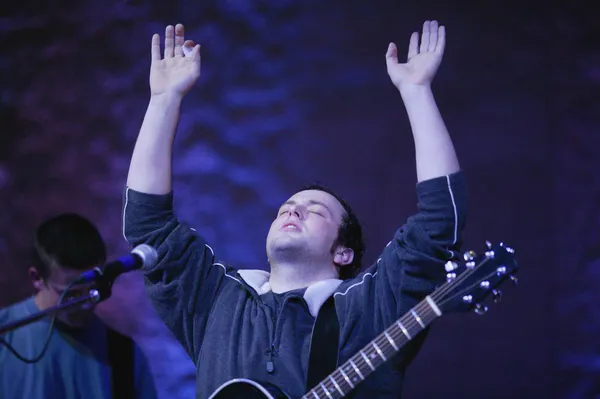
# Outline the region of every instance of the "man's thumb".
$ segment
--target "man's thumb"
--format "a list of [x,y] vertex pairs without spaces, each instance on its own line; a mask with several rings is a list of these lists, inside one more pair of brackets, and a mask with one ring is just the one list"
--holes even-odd
[[386,59],[388,62],[392,61],[397,63],[398,61],[398,54],[396,45],[394,43],[390,43],[387,50],[386,55]]

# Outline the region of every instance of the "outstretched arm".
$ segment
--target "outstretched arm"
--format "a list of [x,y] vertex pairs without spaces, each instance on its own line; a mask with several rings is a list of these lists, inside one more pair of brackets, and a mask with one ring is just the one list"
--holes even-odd
[[[398,312],[395,316],[400,317],[412,300],[417,300],[432,292],[435,286],[443,281],[445,276],[444,263],[457,255],[461,245],[461,232],[465,225],[467,200],[465,179],[461,172],[452,141],[435,102],[431,89],[431,83],[439,67],[444,53],[446,38],[444,26],[439,26],[437,21],[425,21],[419,45],[419,35],[416,31],[411,35],[406,63],[399,63],[396,45],[390,43],[386,56],[388,74],[403,98],[410,121],[414,138],[418,181],[417,188],[417,213],[409,218],[397,232],[390,245],[383,251],[378,268],[394,293]],[[379,289],[385,285],[379,283]],[[383,296],[385,290],[379,290]]]
[[[419,35],[415,32],[410,39],[408,62],[403,64],[398,63],[396,45],[390,44],[386,57],[388,70],[391,79],[401,93],[409,115],[415,141],[418,181],[416,187],[418,212],[407,219],[384,249],[375,263],[355,279],[345,282],[336,298],[336,305],[345,307],[349,312],[348,320],[359,320],[359,325],[373,327],[377,334],[406,313],[445,280],[445,262],[458,257],[461,245],[461,233],[465,225],[467,207],[465,178],[459,167],[456,155],[449,135],[435,103],[430,86],[431,81],[441,61],[445,42],[445,30],[434,22],[425,22],[423,29],[423,38],[419,49]],[[414,341],[403,350],[403,361],[406,365],[418,348],[421,342]],[[347,334],[354,334],[351,323]]]
[[436,104],[431,88],[431,83],[443,57],[446,39],[444,26],[438,26],[437,21],[425,21],[419,47],[419,33],[414,32],[410,39],[407,62],[399,64],[397,47],[394,43],[390,43],[386,56],[388,74],[402,96],[410,122],[414,138],[416,154],[417,177],[419,182],[454,173],[459,170],[459,165],[452,141]]
[[[165,32],[165,41],[164,58],[161,57],[160,35],[156,34],[152,36],[150,80],[151,97],[135,147],[131,161],[127,183],[128,187],[137,191],[150,194],[167,194],[172,190],[171,179],[172,148],[179,117],[180,104],[184,96],[194,84],[200,75],[200,46],[195,44],[191,41],[184,42],[184,25],[178,24],[175,28],[168,26]],[[186,50],[184,56],[184,46]]]
[[143,269],[147,294],[156,312],[181,343],[193,360],[197,360],[209,311],[226,279],[226,267],[217,262],[214,251],[194,229],[179,220],[173,211],[173,194],[171,184],[171,151],[179,116],[181,100],[200,75],[200,48],[191,41],[184,42],[184,29],[182,25],[166,27],[164,59],[161,55],[159,34],[152,37],[150,78],[151,98],[132,157],[123,206],[123,234],[130,245],[147,244],[156,248],[159,255],[159,261],[155,266]]

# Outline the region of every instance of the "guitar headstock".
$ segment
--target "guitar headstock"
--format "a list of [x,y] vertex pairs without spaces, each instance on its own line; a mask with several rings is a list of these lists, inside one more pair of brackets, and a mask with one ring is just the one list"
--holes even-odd
[[443,313],[450,312],[474,310],[477,314],[482,315],[486,313],[489,308],[482,303],[487,297],[492,297],[494,303],[499,302],[502,296],[502,292],[498,287],[506,281],[512,281],[515,285],[518,281],[515,275],[518,269],[513,249],[501,243],[496,245],[486,242],[485,252],[478,254],[472,251],[468,251],[463,254],[463,262],[459,263],[451,261],[445,264],[447,282],[437,290],[432,298],[436,303]]

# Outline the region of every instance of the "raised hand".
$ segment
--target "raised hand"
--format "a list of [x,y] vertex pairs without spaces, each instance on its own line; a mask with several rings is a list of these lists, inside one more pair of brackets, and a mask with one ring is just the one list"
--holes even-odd
[[150,87],[152,95],[167,94],[171,93],[181,96],[185,95],[192,87],[200,75],[201,68],[200,45],[195,45],[192,40],[184,41],[184,26],[178,23],[175,28],[170,25],[166,27],[165,38],[164,58],[161,57],[160,35],[153,34],[151,50],[152,59],[150,73]]
[[419,48],[419,36],[418,32],[414,32],[411,36],[409,46],[407,63],[399,63],[397,46],[393,43],[390,43],[386,55],[387,70],[393,84],[400,90],[408,86],[429,86],[441,62],[443,56],[445,45],[445,26],[438,26],[438,21],[425,21],[423,25],[423,30],[421,38],[421,43]]

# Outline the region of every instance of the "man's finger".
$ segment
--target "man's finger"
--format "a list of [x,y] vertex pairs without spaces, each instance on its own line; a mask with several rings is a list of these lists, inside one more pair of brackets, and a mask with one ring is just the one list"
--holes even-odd
[[443,26],[439,26],[438,33],[438,39],[437,44],[435,50],[435,52],[443,55],[445,47],[446,39],[446,33],[445,26],[441,25]]
[[430,39],[428,49],[429,52],[434,52],[436,48],[438,40],[438,22],[436,21],[432,21],[430,27]]
[[422,53],[428,51],[430,36],[430,21],[425,21],[423,25],[421,40],[420,52]]
[[200,66],[201,58],[200,54],[200,50],[201,46],[199,44],[195,46],[192,52],[192,57],[193,61],[198,63],[198,67]]
[[398,54],[396,45],[394,43],[390,43],[387,50],[386,55],[386,62],[388,66],[389,67],[398,63]]
[[419,34],[418,32],[413,32],[410,38],[408,52],[407,59],[410,60],[410,59],[418,54],[418,50]]
[[183,45],[182,48],[183,53],[185,57],[191,57],[195,46],[195,43],[191,40],[186,40]]
[[184,43],[184,26],[181,24],[177,24],[175,27],[175,44],[174,55],[177,56],[183,56],[183,52],[182,47]]
[[170,58],[174,57],[174,26],[170,25],[166,27],[165,34],[165,41],[164,58]]
[[160,61],[161,59],[160,46],[160,35],[156,34],[155,33],[152,37],[151,46],[151,60],[154,61]]

